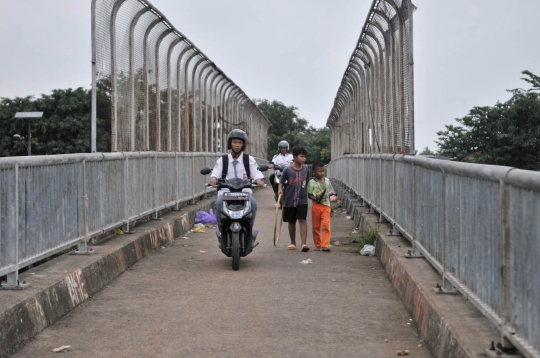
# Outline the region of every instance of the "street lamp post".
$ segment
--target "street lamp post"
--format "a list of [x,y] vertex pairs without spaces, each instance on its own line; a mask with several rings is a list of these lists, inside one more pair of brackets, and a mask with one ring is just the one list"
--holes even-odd
[[[28,156],[31,156],[31,122],[32,118],[40,118],[43,116],[43,112],[17,112],[15,115],[16,120],[18,118],[27,119],[27,126],[28,128],[27,133],[27,138],[28,142],[27,146],[28,152]],[[22,141],[23,139],[24,138],[17,134],[13,137],[19,139]]]

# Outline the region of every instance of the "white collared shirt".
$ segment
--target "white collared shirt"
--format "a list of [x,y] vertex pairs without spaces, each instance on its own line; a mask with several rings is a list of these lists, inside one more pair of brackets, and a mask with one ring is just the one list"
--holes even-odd
[[294,159],[292,154],[288,153],[287,152],[284,156],[282,153],[277,153],[272,159],[272,163],[273,161],[274,165],[278,165],[282,164],[289,165],[293,162]]
[[[249,161],[251,177],[252,180],[263,179],[265,174],[258,170],[258,165],[255,159],[251,156],[249,156]],[[238,178],[248,179],[243,160],[243,153],[242,151],[237,159],[238,163],[236,166],[236,174]],[[223,157],[218,158],[214,167],[212,171],[211,176],[220,179],[222,178],[223,165],[222,160]],[[234,159],[232,158],[232,154],[229,153],[228,156],[229,161],[226,179],[230,179],[235,178],[235,169],[233,163]],[[218,193],[219,196],[224,192],[229,191],[229,189],[221,189]],[[252,190],[247,188],[242,190],[244,192],[252,193]]]

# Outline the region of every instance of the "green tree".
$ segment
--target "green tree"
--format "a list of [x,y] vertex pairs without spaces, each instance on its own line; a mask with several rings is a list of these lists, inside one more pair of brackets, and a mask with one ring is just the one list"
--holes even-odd
[[326,164],[330,161],[331,157],[330,144],[331,141],[330,136],[330,129],[326,127],[320,128],[316,128],[310,127],[306,134],[305,139],[305,143],[304,145],[308,153],[307,160],[306,162],[309,164],[314,162],[315,160],[319,160]]
[[533,85],[529,90],[519,89],[508,90],[513,96],[505,103],[496,102],[495,106],[474,107],[466,117],[455,119],[462,126],[446,125],[446,130],[437,132],[439,140],[435,142],[439,145],[441,156],[456,157],[463,161],[488,164],[510,166],[523,169],[540,170],[540,78],[528,71],[523,71],[528,76],[523,79]]
[[270,160],[278,151],[277,145],[280,141],[285,140],[289,143],[291,149],[295,146],[304,146],[308,153],[308,155],[306,163],[310,164],[315,160],[320,160],[327,163],[330,159],[330,132],[328,128],[324,128],[318,129],[311,126],[307,120],[299,117],[296,106],[288,106],[281,102],[276,100],[272,101],[265,99],[254,99],[253,101],[272,124],[268,132],[268,159]]
[[[17,97],[13,99],[5,98],[0,98],[0,156],[22,156],[27,155],[27,149],[23,143],[26,143],[26,139],[22,142],[13,138],[14,133],[22,136],[26,136],[27,130],[26,120],[20,119],[14,119],[16,112],[36,112],[40,110],[36,107],[32,96],[28,96],[26,97]],[[34,150],[34,145],[32,145],[32,150]]]
[[436,155],[436,153],[431,151],[427,145],[419,154],[420,155],[432,156]]
[[[0,98],[0,156],[11,156],[26,155],[27,149],[20,141],[12,139],[14,134],[27,135],[27,120],[14,120],[15,113],[36,111],[43,112],[43,117],[31,120],[32,155],[61,154],[90,152],[90,117],[91,91],[81,88],[64,90],[56,89],[49,95],[44,94],[36,100],[31,96],[11,99],[7,98]],[[110,109],[110,87],[103,81],[98,84],[97,135],[97,150],[106,152],[110,151],[111,114]]]

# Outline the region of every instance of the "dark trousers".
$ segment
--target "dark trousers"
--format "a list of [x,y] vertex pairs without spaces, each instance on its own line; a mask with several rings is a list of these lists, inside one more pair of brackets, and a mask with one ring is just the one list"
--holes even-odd
[[276,201],[278,196],[277,194],[279,185],[278,183],[275,183],[275,173],[274,173],[269,176],[269,180],[271,184],[272,188],[274,192],[274,196]]

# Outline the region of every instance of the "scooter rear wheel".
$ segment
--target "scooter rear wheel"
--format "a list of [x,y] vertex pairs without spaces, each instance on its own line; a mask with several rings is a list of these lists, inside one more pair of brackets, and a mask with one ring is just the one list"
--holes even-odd
[[232,269],[235,270],[239,270],[240,266],[240,237],[239,233],[232,233]]

